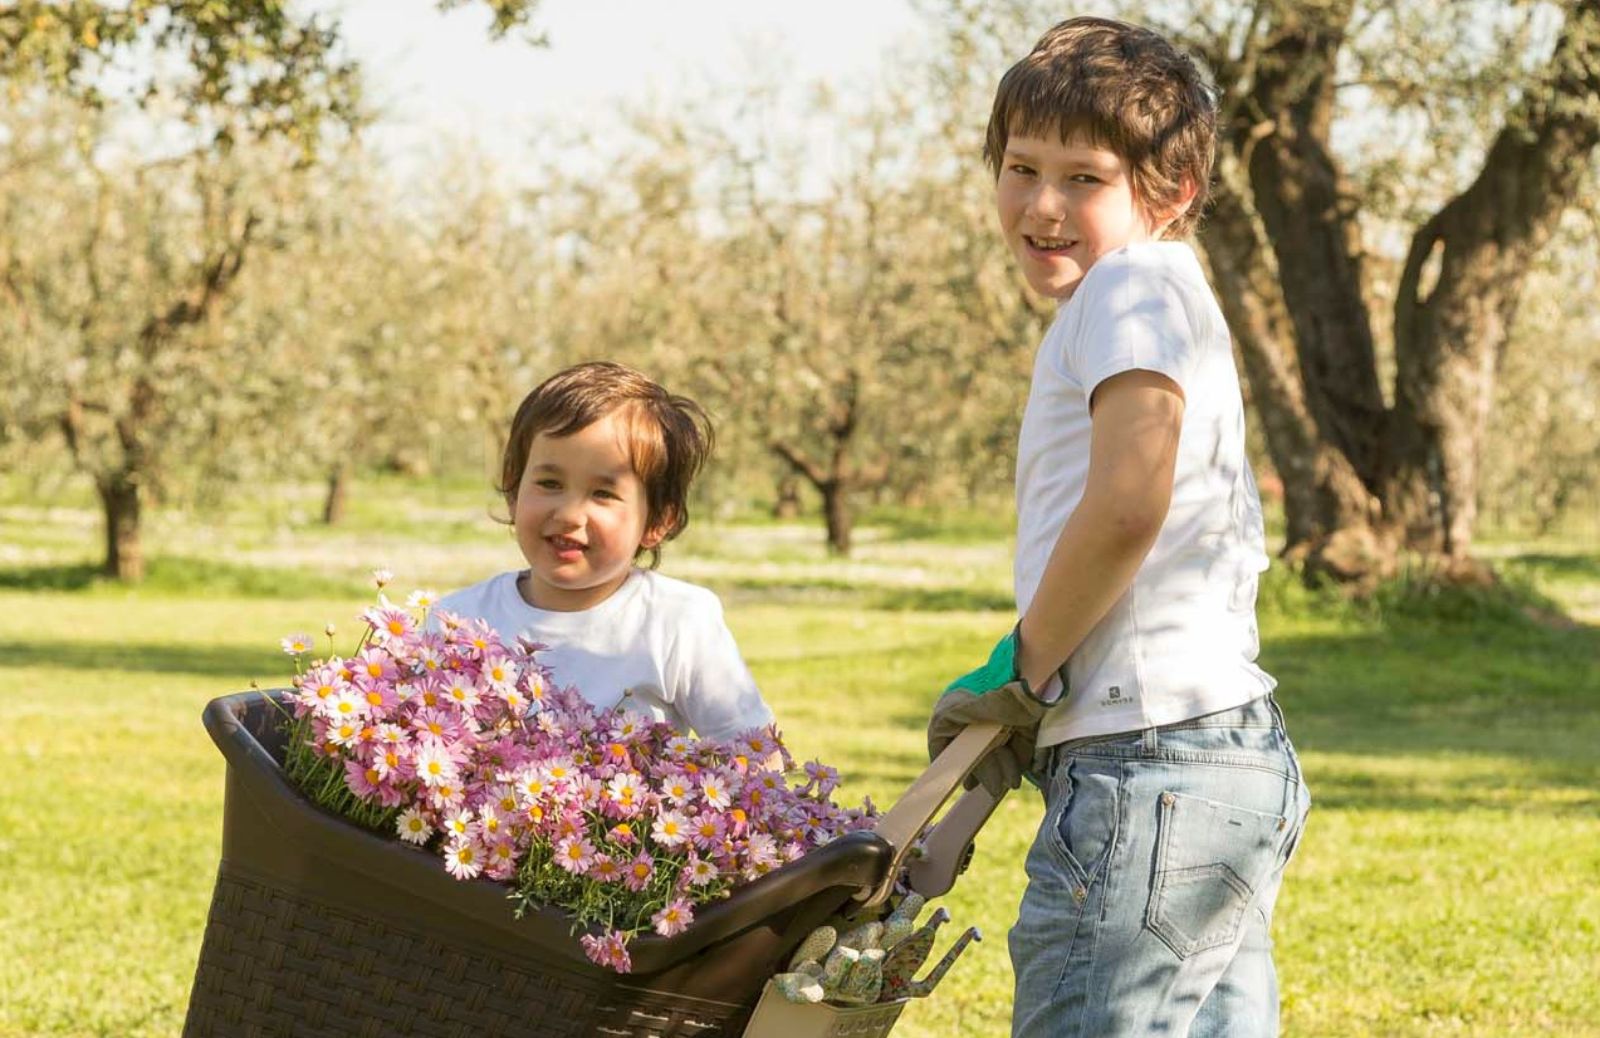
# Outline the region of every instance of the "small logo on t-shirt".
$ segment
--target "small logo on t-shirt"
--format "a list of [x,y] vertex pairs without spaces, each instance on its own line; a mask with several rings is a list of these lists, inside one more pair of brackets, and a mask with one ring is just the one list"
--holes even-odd
[[1100,706],[1107,707],[1120,706],[1129,700],[1124,698],[1122,690],[1119,686],[1113,685],[1108,688],[1106,696],[1100,700]]

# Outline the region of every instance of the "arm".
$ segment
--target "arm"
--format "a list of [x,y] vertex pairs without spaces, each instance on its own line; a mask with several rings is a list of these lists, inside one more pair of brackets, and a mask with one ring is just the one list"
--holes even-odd
[[711,592],[703,590],[691,604],[686,602],[677,626],[672,672],[675,676],[674,706],[700,736],[724,740],[742,731],[775,723],[772,711],[761,694],[725,620],[721,604]]
[[1164,375],[1140,369],[1121,372],[1098,385],[1091,402],[1092,424],[1090,465],[1083,497],[1063,527],[1026,615],[1021,619],[1018,672],[1040,690],[1129,586],[1162,527],[1171,499],[1184,400],[1180,387]]

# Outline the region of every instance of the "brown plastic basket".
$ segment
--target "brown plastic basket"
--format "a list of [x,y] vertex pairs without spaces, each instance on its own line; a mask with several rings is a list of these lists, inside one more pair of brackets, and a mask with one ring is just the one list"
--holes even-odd
[[[629,943],[634,972],[622,976],[591,963],[582,952],[568,916],[551,908],[513,917],[505,886],[488,880],[457,881],[445,872],[437,858],[349,823],[314,806],[287,782],[280,766],[279,692],[227,695],[208,704],[205,725],[227,761],[222,855],[183,1033],[186,1038],[308,1038],[391,1035],[528,1038],[735,1038],[744,1032],[765,985],[809,932],[838,911],[879,904],[888,896],[914,838],[1000,735],[998,728],[971,729],[908,789],[874,832],[853,832],[744,887],[726,900],[702,909],[691,927],[670,939],[646,934]],[[946,860],[915,862],[930,897],[948,888],[986,811],[974,811],[970,793],[932,832]],[[952,817],[971,829],[963,838],[953,832]]]

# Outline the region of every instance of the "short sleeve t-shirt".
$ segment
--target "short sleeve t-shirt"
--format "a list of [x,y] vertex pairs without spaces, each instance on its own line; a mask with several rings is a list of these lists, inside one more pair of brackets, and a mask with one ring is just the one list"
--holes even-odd
[[1054,319],[1039,348],[1020,434],[1017,471],[1018,535],[1014,582],[1019,613],[1028,610],[1063,526],[1083,496],[1090,458],[1091,402],[1096,387],[1116,374],[1137,369],[1159,372],[1182,388],[1185,400],[1171,505],[1158,537],[1126,592],[1075,649],[1065,668],[1070,693],[1041,723],[1039,745],[1164,725],[1239,705],[1272,690],[1276,681],[1254,663],[1259,651],[1255,606],[1258,576],[1268,565],[1259,497],[1245,452],[1243,404],[1227,325],[1191,248],[1179,241],[1128,245],[1098,260]]
[[743,731],[772,723],[773,717],[739,652],[716,595],[710,590],[647,570],[635,569],[614,594],[590,609],[564,612],[538,609],[525,601],[516,586],[521,572],[504,573],[441,598],[436,608],[489,622],[508,646],[522,635],[549,647],[538,655],[559,685],[576,685],[585,699],[602,709],[614,707],[628,694],[627,708],[707,738],[723,740]]

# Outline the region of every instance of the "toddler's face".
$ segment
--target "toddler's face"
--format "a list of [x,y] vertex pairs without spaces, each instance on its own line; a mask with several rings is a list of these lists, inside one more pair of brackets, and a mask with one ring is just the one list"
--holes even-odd
[[645,529],[648,507],[645,487],[632,468],[625,427],[615,412],[566,437],[535,435],[517,492],[513,520],[517,541],[531,569],[519,586],[525,600],[539,608],[564,611],[585,609],[601,603],[627,579],[639,547],[652,548],[661,538]]
[[1007,142],[997,183],[997,205],[1003,237],[1021,266],[1025,278],[1035,291],[1064,302],[1071,296],[1089,269],[1100,257],[1124,245],[1156,238],[1158,231],[1133,194],[1126,163],[1114,152],[1080,138],[1032,137],[1013,134]]

